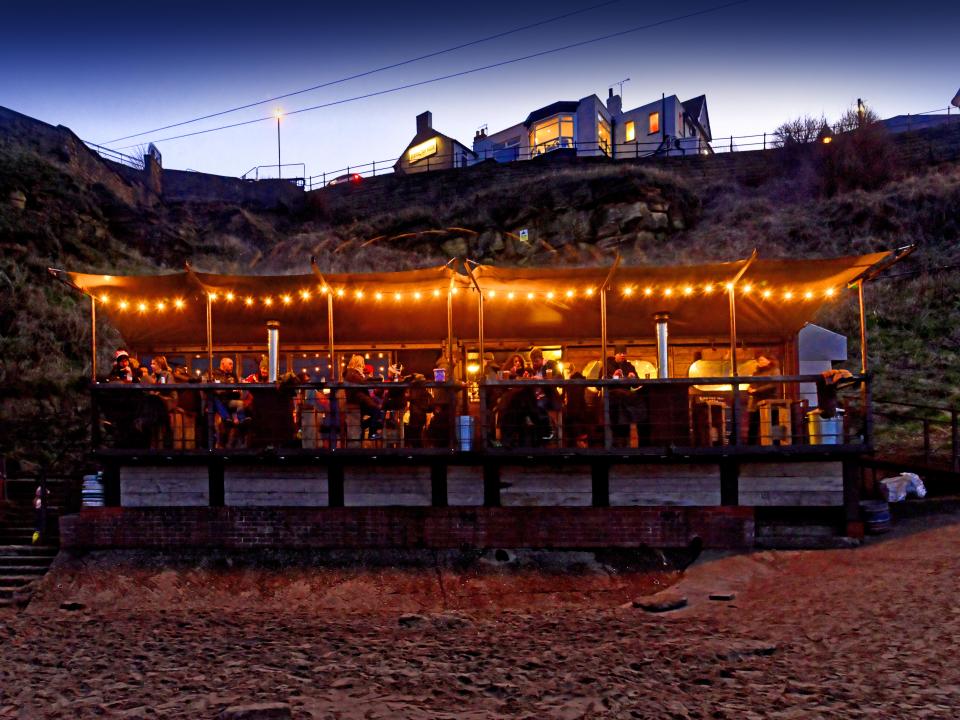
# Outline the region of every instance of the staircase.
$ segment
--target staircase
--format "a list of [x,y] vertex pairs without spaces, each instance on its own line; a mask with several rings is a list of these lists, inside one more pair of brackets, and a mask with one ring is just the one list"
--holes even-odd
[[64,481],[51,481],[46,484],[50,492],[47,502],[46,527],[40,544],[33,544],[34,520],[33,498],[37,485],[35,480],[6,480],[4,484],[6,499],[0,506],[0,608],[25,605],[28,601],[35,582],[44,576],[59,551],[59,515],[70,503],[69,483]]

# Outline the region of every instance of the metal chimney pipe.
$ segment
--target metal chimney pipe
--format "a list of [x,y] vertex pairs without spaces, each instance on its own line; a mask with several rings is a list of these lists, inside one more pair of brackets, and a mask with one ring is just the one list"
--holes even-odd
[[277,382],[278,378],[279,360],[279,331],[280,325],[279,321],[271,320],[266,323],[267,329],[268,361],[268,378],[269,382]]
[[668,329],[669,313],[665,312],[659,312],[654,315],[656,325],[658,368],[658,378],[669,378],[668,350]]

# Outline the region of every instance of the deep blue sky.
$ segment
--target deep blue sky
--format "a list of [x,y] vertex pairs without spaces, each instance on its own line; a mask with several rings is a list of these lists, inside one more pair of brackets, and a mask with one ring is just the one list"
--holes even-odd
[[[772,131],[781,121],[804,113],[835,118],[861,96],[882,116],[945,108],[960,85],[960,3],[916,2],[908,4],[858,0],[789,4],[752,1],[732,8],[561,53],[389,95],[289,117],[282,122],[283,162],[304,162],[310,174],[398,156],[414,133],[414,116],[429,108],[436,128],[470,145],[475,130],[485,123],[493,131],[522,120],[530,111],[559,99],[576,99],[594,93],[605,99],[609,85],[626,77],[624,108],[645,104],[665,93],[687,98],[706,93],[715,136]],[[70,128],[87,141],[101,142],[349,75],[601,3],[597,0],[556,0],[533,3],[497,0],[443,3],[275,2],[57,3],[33,0],[4,6],[0,34],[0,105]],[[652,3],[627,0],[478,46],[239,113],[114,144],[117,148],[220,124],[269,115],[276,105],[293,110],[507,59],[720,4],[721,0]],[[266,122],[186,139],[158,142],[166,167],[239,175],[254,165],[276,163],[276,125]]]

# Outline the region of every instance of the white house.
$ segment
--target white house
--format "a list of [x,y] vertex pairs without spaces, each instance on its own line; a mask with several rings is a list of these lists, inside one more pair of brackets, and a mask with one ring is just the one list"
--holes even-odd
[[479,162],[491,158],[501,162],[530,159],[555,151],[561,151],[580,156],[604,156],[614,158],[642,157],[657,154],[712,154],[709,118],[705,95],[681,102],[675,94],[624,112],[621,98],[610,89],[606,105],[594,94],[576,101],[559,101],[531,112],[523,122],[488,135],[485,130],[478,131],[472,146]]

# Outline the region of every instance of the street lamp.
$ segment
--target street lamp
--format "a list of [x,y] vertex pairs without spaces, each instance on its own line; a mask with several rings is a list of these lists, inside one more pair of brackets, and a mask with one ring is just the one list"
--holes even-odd
[[277,108],[274,113],[277,121],[277,135],[278,157],[278,179],[282,178],[281,163],[281,155],[280,132],[280,120],[283,113],[281,109]]

